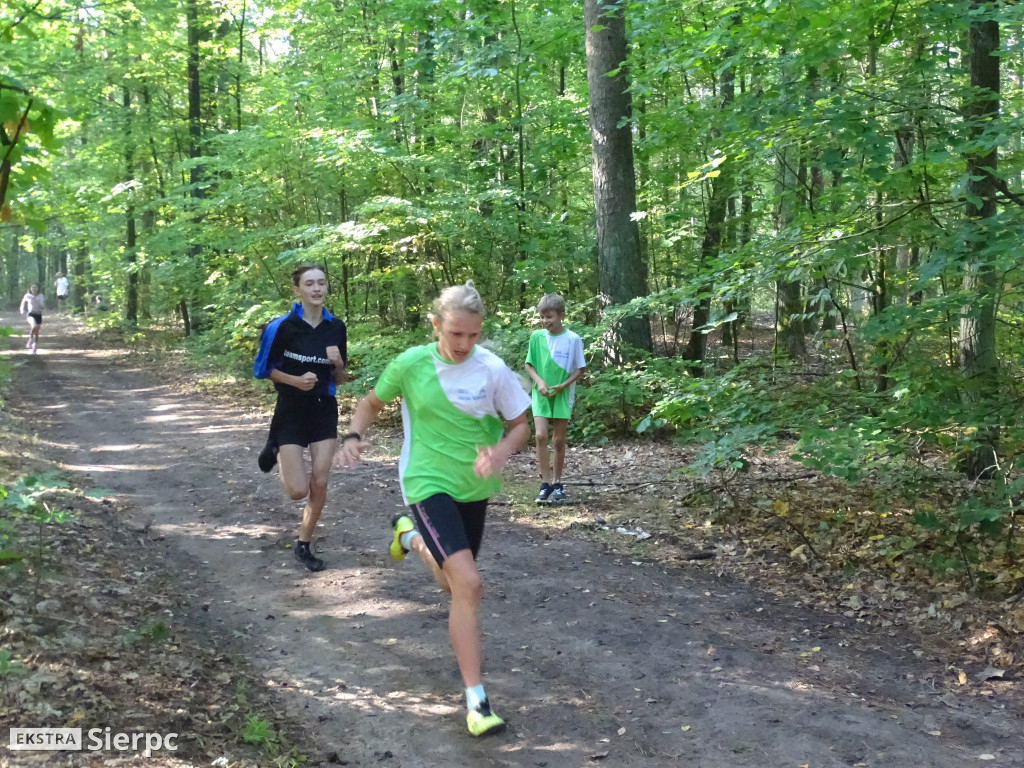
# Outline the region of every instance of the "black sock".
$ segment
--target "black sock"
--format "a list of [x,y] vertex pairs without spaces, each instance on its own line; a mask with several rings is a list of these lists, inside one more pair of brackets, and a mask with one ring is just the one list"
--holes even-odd
[[277,462],[278,446],[275,437],[270,436],[258,457],[258,467],[265,473],[269,472],[273,469]]

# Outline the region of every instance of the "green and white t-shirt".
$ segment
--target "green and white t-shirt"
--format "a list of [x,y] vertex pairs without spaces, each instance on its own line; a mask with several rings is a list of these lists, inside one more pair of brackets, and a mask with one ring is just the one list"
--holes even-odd
[[446,493],[457,501],[468,502],[489,498],[500,486],[500,477],[485,479],[476,477],[473,470],[478,446],[491,446],[499,442],[503,433],[503,420],[515,419],[529,407],[530,401],[516,376],[499,357],[477,345],[468,359],[458,364],[446,361],[438,355],[436,342],[405,351],[388,365],[375,386],[376,397],[386,402],[402,397],[401,407],[404,435],[399,468],[402,491],[406,504],[414,504],[437,493]]
[[[533,367],[542,380],[549,386],[554,386],[562,383],[574,372],[586,366],[581,338],[575,333],[567,329],[556,335],[552,335],[544,328],[531,333],[526,363]],[[553,397],[543,397],[534,385],[532,392],[532,406],[534,416],[564,419],[570,418],[575,392],[575,382]]]

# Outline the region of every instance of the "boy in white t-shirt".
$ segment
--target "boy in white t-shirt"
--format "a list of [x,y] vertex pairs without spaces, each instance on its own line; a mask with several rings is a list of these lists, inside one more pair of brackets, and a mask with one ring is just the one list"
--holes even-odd
[[[585,372],[585,362],[581,337],[564,327],[565,301],[559,294],[545,294],[537,306],[543,328],[534,332],[530,338],[525,368],[535,385],[532,391],[532,409],[535,423],[537,454],[542,482],[536,501],[540,503],[565,501],[562,477],[566,448],[566,435],[574,399],[575,383]],[[548,449],[549,424],[552,432],[552,452]]]
[[57,308],[59,312],[63,312],[65,307],[69,292],[69,281],[63,272],[57,272],[54,283],[57,302]]

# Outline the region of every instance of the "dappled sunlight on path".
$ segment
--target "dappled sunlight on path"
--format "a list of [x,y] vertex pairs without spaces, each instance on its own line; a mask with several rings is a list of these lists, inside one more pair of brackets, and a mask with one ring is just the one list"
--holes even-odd
[[[229,631],[277,692],[286,712],[311,724],[329,750],[355,765],[578,767],[599,759],[616,768],[694,766],[729,768],[811,765],[960,768],[968,756],[999,749],[1010,765],[1024,750],[1009,734],[1006,712],[962,709],[972,724],[961,729],[923,689],[902,677],[908,669],[922,676],[928,661],[903,657],[897,646],[875,653],[848,647],[858,628],[834,625],[699,569],[666,571],[656,564],[622,558],[568,531],[536,528],[495,506],[480,561],[486,592],[481,612],[487,654],[485,683],[496,707],[513,724],[508,735],[479,743],[464,735],[461,684],[447,643],[447,600],[416,562],[393,563],[387,556],[389,518],[402,507],[392,458],[380,454],[351,472],[334,471],[316,545],[328,568],[310,575],[296,563],[290,549],[302,504],[285,500],[275,476],[260,473],[254,460],[266,434],[268,415],[201,396],[158,378],[125,353],[73,348],[90,344],[89,334],[44,337],[54,350],[28,359],[15,349],[0,353],[31,367],[32,387],[21,406],[41,415],[40,438],[63,450],[64,467],[131,504],[142,560],[150,549],[169,544],[176,555],[171,566],[208,584],[192,598],[193,609]],[[814,665],[830,674],[813,674],[803,650],[814,646]],[[925,724],[942,720],[942,740],[925,732]]]

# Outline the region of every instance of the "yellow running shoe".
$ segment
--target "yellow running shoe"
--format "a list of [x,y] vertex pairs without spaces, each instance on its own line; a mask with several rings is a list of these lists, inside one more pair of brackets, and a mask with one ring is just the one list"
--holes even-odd
[[392,521],[393,535],[393,539],[389,547],[389,551],[390,555],[393,560],[400,561],[405,558],[409,551],[403,547],[400,541],[401,535],[407,532],[415,530],[415,525],[412,519],[404,515],[398,515]]
[[471,735],[478,737],[494,734],[504,731],[507,726],[506,722],[491,711],[488,701],[484,700],[476,708],[469,711],[467,715],[467,727]]

